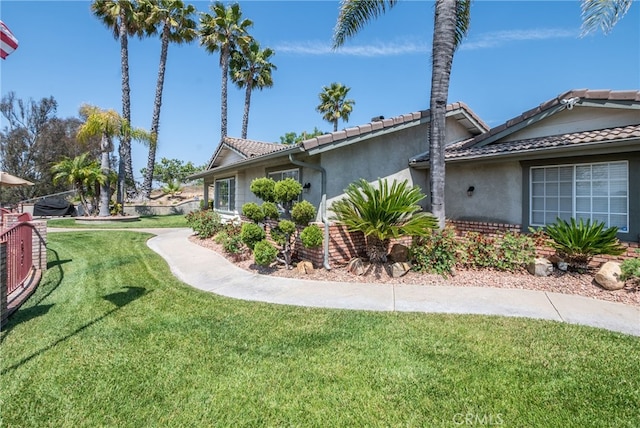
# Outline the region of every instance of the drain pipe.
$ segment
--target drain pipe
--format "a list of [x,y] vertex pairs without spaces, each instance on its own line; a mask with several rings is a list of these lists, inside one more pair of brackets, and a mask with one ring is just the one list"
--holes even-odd
[[323,267],[327,270],[331,270],[329,263],[329,222],[327,217],[326,208],[326,170],[321,166],[304,162],[299,160],[294,159],[293,154],[289,153],[289,159],[291,163],[297,166],[305,167],[316,170],[321,172],[321,218],[324,225],[323,255]]

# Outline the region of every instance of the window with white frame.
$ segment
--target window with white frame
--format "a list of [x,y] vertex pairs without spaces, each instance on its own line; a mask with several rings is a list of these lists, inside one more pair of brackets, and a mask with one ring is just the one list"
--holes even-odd
[[535,226],[542,226],[555,222],[557,217],[568,221],[571,217],[581,219],[602,222],[608,227],[617,226],[620,232],[627,232],[629,227],[628,188],[628,161],[623,161],[537,167],[530,168],[530,225]]
[[299,182],[300,182],[299,169],[295,168],[295,169],[282,170],[278,171],[268,172],[267,176],[277,182],[283,180],[287,178],[291,178]]
[[222,211],[235,211],[235,177],[230,178],[215,180],[215,208]]

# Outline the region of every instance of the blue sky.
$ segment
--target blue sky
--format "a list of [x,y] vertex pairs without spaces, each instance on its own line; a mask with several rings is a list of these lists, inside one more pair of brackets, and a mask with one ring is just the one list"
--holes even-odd
[[[274,87],[253,93],[248,138],[276,142],[285,132],[318,129],[329,131],[333,128],[315,111],[321,87],[335,81],[351,87],[349,95],[356,103],[348,124],[339,123],[341,128],[365,123],[375,116],[390,117],[428,108],[430,80],[430,50],[433,22],[433,1],[403,1],[364,29],[337,52],[330,49],[332,32],[338,13],[338,1],[240,1],[244,17],[255,21],[251,33],[262,45],[275,49]],[[600,32],[580,39],[580,7],[578,1],[476,1],[472,4],[470,32],[455,56],[448,102],[463,101],[492,127],[570,89],[640,89],[640,3],[635,1],[627,15],[607,37]],[[121,111],[120,45],[99,20],[91,15],[89,1],[1,1],[0,17],[20,41],[18,50],[0,63],[0,87],[2,96],[13,90],[22,99],[52,96],[58,101],[58,117],[77,116],[80,105],[86,103]],[[158,157],[176,158],[200,165],[206,163],[218,144],[220,131],[220,73],[218,54],[210,55],[197,44],[170,46],[160,126]],[[159,38],[130,41],[130,65],[133,126],[150,129],[160,49]],[[240,136],[244,91],[229,85],[229,136]],[[146,163],[147,148],[135,143],[133,150],[135,176]],[[199,11],[207,11],[211,2],[191,1]]]

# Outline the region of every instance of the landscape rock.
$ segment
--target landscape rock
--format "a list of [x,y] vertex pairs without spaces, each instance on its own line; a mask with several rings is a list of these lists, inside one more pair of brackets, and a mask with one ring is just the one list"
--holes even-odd
[[355,258],[351,260],[350,260],[347,266],[347,271],[352,274],[359,276],[361,276],[365,274],[366,270],[363,260],[360,258]]
[[313,265],[311,262],[307,261],[302,261],[297,264],[297,269],[299,273],[304,274],[308,274],[313,273],[314,269]]
[[402,244],[394,244],[391,249],[388,256],[393,262],[407,262],[409,259],[409,248]]
[[537,277],[545,277],[550,275],[553,271],[553,265],[548,259],[544,258],[537,258],[526,267],[529,273]]
[[624,282],[619,280],[621,272],[620,264],[616,262],[610,261],[604,264],[595,275],[595,280],[599,285],[608,290],[613,291],[621,289],[625,286]]
[[395,278],[401,277],[402,276],[409,272],[411,268],[411,264],[407,262],[396,262],[391,265],[391,276]]

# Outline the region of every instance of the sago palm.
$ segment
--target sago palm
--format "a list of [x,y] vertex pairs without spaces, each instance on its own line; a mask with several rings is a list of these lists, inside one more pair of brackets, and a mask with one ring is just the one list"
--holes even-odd
[[338,121],[341,119],[346,122],[347,122],[355,104],[354,100],[346,98],[350,89],[349,87],[345,86],[340,83],[334,82],[328,86],[324,86],[321,93],[319,93],[320,104],[316,107],[316,110],[323,115],[323,119],[333,124],[334,133],[338,128]]
[[437,225],[437,221],[430,213],[422,212],[422,208],[417,203],[426,197],[417,186],[409,186],[408,181],[398,182],[394,180],[390,187],[387,180],[378,180],[377,187],[363,179],[350,184],[345,191],[347,197],[335,202],[330,206],[334,214],[333,219],[347,226],[350,231],[361,231],[366,237],[366,252],[371,262],[381,263],[386,261],[390,239],[405,236],[427,236]]
[[273,50],[269,48],[261,49],[259,43],[254,40],[243,49],[239,51],[234,51],[231,58],[230,69],[231,80],[240,88],[245,88],[245,99],[241,138],[246,139],[247,135],[249,116],[251,96],[253,89],[261,90],[273,86],[272,71],[278,69],[275,65],[269,61],[274,54]]
[[199,31],[200,45],[204,47],[207,52],[211,53],[220,52],[221,82],[221,139],[227,136],[227,91],[230,59],[232,51],[237,50],[250,43],[251,39],[247,29],[254,24],[250,19],[243,19],[239,4],[235,3],[227,7],[222,3],[217,1],[209,7],[213,14],[202,13],[200,17],[200,27]]
[[192,5],[186,5],[180,0],[140,0],[140,19],[146,33],[150,35],[160,34],[161,44],[160,61],[154,103],[154,107],[150,132],[151,136],[146,169],[142,187],[142,196],[145,200],[150,198],[154,170],[159,129],[161,107],[168,50],[169,43],[179,44],[192,42],[197,37],[196,22],[193,17],[197,9]]

